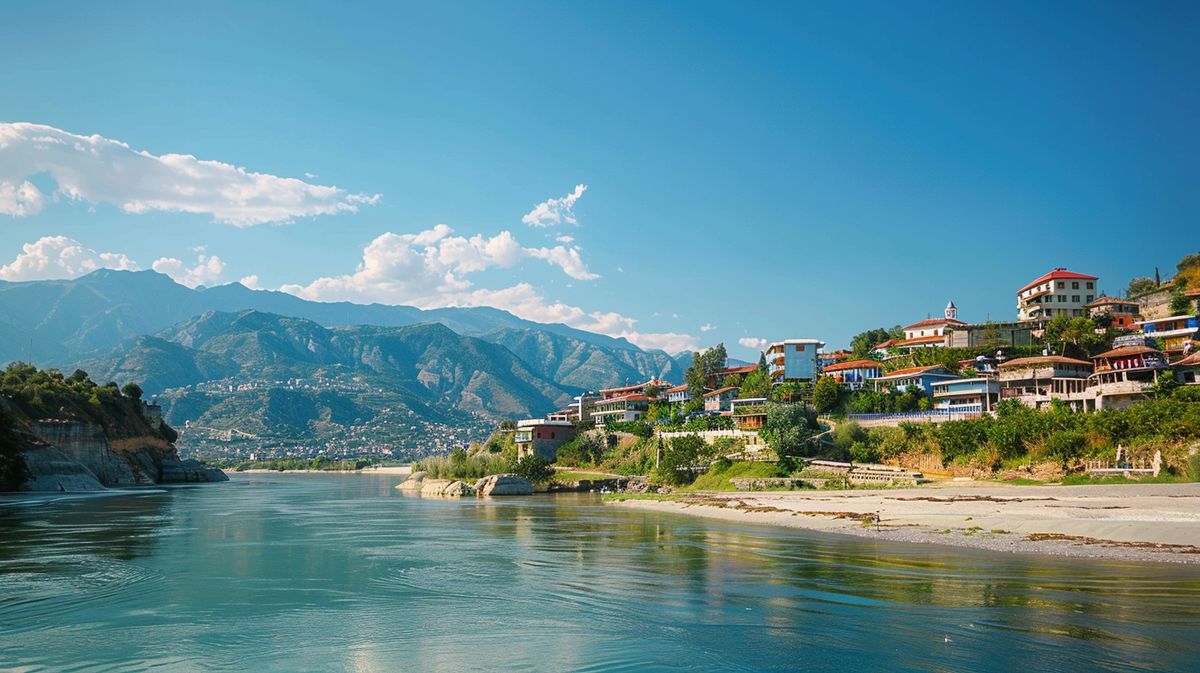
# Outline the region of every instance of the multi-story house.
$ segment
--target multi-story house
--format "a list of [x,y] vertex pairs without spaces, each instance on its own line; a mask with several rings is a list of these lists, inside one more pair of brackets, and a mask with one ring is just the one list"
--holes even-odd
[[601,389],[599,392],[601,400],[627,396],[627,395],[644,392],[648,388],[654,388],[660,391],[666,390],[672,386],[670,383],[656,379],[651,379],[643,383],[608,389]]
[[762,428],[765,424],[767,414],[766,410],[767,398],[738,398],[730,401],[730,408],[736,429],[747,431],[756,431]]
[[1028,406],[1038,409],[1049,407],[1055,398],[1067,403],[1075,410],[1084,411],[1094,408],[1094,395],[1088,391],[1089,377],[1093,371],[1093,364],[1087,361],[1059,356],[1039,356],[1014,359],[999,364],[998,380],[1001,400],[1016,399]]
[[976,377],[973,378],[950,379],[933,382],[931,386],[934,409],[944,410],[953,414],[980,414],[992,411],[999,399],[1000,385],[997,379],[990,377]]
[[691,395],[689,386],[685,384],[668,388],[665,392],[668,402],[677,406],[682,406],[691,400]]
[[1089,313],[1087,305],[1096,300],[1098,277],[1071,271],[1064,268],[1057,268],[1031,282],[1016,292],[1018,321],[1047,320],[1063,315],[1071,317],[1086,317]]
[[731,401],[737,397],[738,389],[734,387],[724,387],[704,394],[704,407],[705,411],[725,412],[729,410]]
[[1158,350],[1144,346],[1125,346],[1108,351],[1094,357],[1094,371],[1089,380],[1089,392],[1096,396],[1096,410],[1126,407],[1134,402],[1146,399],[1148,391],[1154,384],[1159,373],[1168,367],[1167,358]]
[[518,421],[514,439],[516,445],[518,459],[530,455],[536,455],[541,458],[550,461],[554,460],[559,447],[575,437],[575,428],[570,420],[562,420],[529,419]]
[[740,378],[757,369],[757,364],[752,364],[735,367],[730,367],[714,372],[706,381],[706,387],[713,388],[725,387],[729,379],[735,378],[740,381]]
[[945,367],[940,365],[914,367],[896,370],[875,378],[869,379],[875,391],[885,391],[891,389],[901,392],[912,390],[921,392],[927,395],[931,394],[933,384],[940,381],[960,378]]
[[1140,305],[1135,301],[1102,296],[1086,305],[1091,318],[1096,319],[1108,316],[1111,327],[1122,329],[1137,329],[1136,322],[1141,319],[1140,310]]
[[773,384],[792,381],[807,382],[815,381],[820,372],[818,355],[825,343],[816,339],[789,339],[770,344],[766,352],[768,372]]
[[869,379],[880,377],[883,373],[882,364],[874,360],[851,360],[825,366],[822,371],[822,376],[832,377],[837,383],[852,390],[857,390],[866,386]]
[[605,398],[598,401],[593,410],[592,415],[596,425],[602,427],[610,422],[627,422],[642,419],[648,410],[650,398],[643,393],[632,393],[622,396]]
[[1169,359],[1177,359],[1190,352],[1200,330],[1200,322],[1195,315],[1179,315],[1158,319],[1142,321],[1136,323],[1145,337],[1161,341],[1163,351]]

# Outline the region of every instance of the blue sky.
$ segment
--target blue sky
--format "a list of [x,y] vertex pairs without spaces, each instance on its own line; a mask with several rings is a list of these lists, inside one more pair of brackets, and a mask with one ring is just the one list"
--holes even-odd
[[[434,305],[491,302],[534,319],[558,319],[672,350],[724,341],[735,356],[752,356],[739,340],[821,337],[837,347],[865,328],[917,321],[954,299],[964,320],[1012,319],[1015,289],[1056,265],[1094,273],[1109,294],[1199,248],[1200,44],[1193,37],[1200,10],[1194,3],[729,3],[438,3],[434,4],[208,3],[188,9],[161,3],[97,4],[41,2],[7,7],[0,28],[0,56],[7,65],[0,121],[46,125],[0,132],[0,278],[76,275],[92,265],[157,267],[191,283],[229,282],[253,276],[261,288],[286,288],[312,298]],[[574,193],[578,184],[587,189],[547,227],[522,221],[540,203]],[[214,165],[160,157],[189,154]],[[246,179],[231,166],[267,176]],[[71,138],[97,135],[95,147]]]

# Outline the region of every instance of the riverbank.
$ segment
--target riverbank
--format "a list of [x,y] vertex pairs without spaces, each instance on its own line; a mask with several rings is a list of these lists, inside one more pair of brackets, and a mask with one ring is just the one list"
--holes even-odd
[[1008,552],[1155,562],[1200,563],[1200,483],[1075,486],[1020,486],[969,484],[942,487],[877,490],[695,493],[666,496],[615,496],[608,501],[619,506],[686,514],[748,523],[776,525],[859,536],[887,541],[942,544]]
[[315,470],[311,469],[295,470],[250,469],[235,471],[240,474],[269,474],[292,473],[315,474],[368,474],[402,476],[410,475],[412,471],[410,464],[401,466],[388,466],[368,468],[360,470]]

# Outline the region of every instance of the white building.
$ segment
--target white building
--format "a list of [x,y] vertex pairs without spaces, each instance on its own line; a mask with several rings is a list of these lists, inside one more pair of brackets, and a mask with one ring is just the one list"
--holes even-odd
[[1096,300],[1098,277],[1071,271],[1064,268],[1056,268],[1024,286],[1016,292],[1018,321],[1048,320],[1061,315],[1072,317],[1087,317],[1090,313],[1088,305]]

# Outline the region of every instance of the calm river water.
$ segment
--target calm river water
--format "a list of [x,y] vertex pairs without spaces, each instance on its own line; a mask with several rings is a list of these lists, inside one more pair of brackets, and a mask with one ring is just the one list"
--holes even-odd
[[1200,572],[1196,568],[999,555],[931,546],[906,546],[606,507],[593,495],[446,501],[396,493],[397,477],[353,475],[234,475],[232,483],[45,501],[0,499],[0,670],[7,671],[722,671],[1200,671]]

